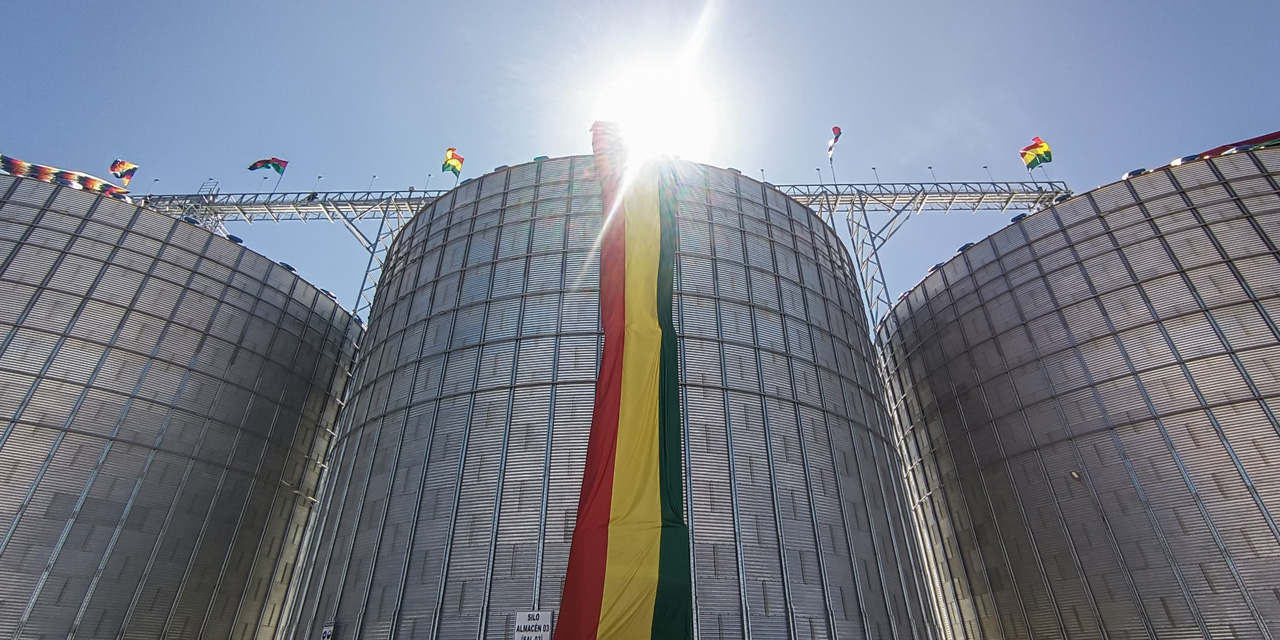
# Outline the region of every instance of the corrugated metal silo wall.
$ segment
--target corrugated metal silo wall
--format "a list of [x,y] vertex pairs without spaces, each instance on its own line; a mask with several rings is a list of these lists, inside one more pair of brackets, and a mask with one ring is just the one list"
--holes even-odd
[[1280,636],[1280,399],[1280,254],[1279,148],[1169,167],[1092,191],[1006,227],[949,262],[910,292],[880,329],[917,527],[921,531],[930,590],[948,638],[1255,638]]
[[[601,339],[598,315],[598,259],[592,248],[601,223],[601,196],[589,156],[548,160],[501,170],[461,186],[415,217],[390,250],[348,409],[343,415],[308,585],[299,597],[297,638],[317,637],[330,620],[339,638],[509,638],[515,611],[558,609],[581,481]],[[692,530],[697,629],[701,637],[927,638],[921,586],[902,504],[901,476],[872,360],[870,341],[847,253],[828,225],[775,190],[729,171],[684,162],[680,167],[677,315],[686,442],[686,496]]]
[[348,314],[317,290],[269,260],[202,229],[123,202],[38,181],[0,176],[0,636],[31,638],[270,637],[279,623],[324,456],[359,331]]

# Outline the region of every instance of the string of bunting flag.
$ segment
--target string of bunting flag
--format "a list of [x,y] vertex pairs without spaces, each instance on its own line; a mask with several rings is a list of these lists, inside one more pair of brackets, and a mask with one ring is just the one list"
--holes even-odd
[[97,177],[86,174],[23,161],[8,156],[0,155],[0,170],[12,176],[29,178],[92,192],[100,193],[109,197],[129,202],[128,190]]

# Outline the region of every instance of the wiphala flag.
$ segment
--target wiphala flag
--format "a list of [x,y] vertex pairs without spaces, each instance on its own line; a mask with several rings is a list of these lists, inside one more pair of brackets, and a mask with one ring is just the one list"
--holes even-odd
[[99,193],[112,198],[130,202],[128,190],[91,175],[23,161],[0,154],[0,173],[52,183],[76,189]]
[[138,165],[117,158],[109,167],[111,174],[122,181],[123,186],[127,187],[138,169]]

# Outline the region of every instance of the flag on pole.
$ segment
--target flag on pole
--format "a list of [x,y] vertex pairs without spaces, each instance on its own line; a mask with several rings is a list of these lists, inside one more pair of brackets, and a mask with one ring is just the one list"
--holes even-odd
[[275,170],[278,174],[282,176],[289,162],[275,157],[265,159],[259,160],[251,164],[248,168],[251,172],[259,169],[268,168]]
[[117,158],[110,166],[110,173],[122,181],[123,186],[127,187],[136,172],[138,165]]
[[566,640],[635,639],[688,639],[693,631],[689,531],[685,521],[682,486],[682,438],[677,365],[677,342],[672,318],[673,276],[677,229],[675,218],[677,181],[671,159],[651,162],[630,171],[616,126],[598,122],[592,127],[595,168],[601,184],[606,218],[600,236],[600,309],[605,338],[598,375],[583,480],[555,635]]
[[1052,161],[1052,152],[1050,146],[1038,136],[1032,139],[1032,144],[1020,150],[1021,157],[1028,171],[1030,171],[1044,163],[1048,163]]
[[456,148],[450,146],[446,151],[444,160],[442,166],[442,172],[449,171],[458,177],[463,166],[464,158],[456,153]]
[[827,154],[830,161],[833,156],[835,146],[839,139],[842,133],[841,128],[837,126],[833,126],[832,130],[833,134],[833,138],[829,141]]

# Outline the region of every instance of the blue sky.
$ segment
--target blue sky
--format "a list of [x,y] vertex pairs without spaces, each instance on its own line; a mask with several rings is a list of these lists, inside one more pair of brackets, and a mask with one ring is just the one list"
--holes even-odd
[[[252,160],[275,155],[291,162],[280,189],[306,192],[322,174],[321,189],[350,189],[397,188],[447,185],[438,168],[445,148],[454,145],[467,158],[464,178],[534,158],[588,152],[594,94],[618,68],[671,52],[689,37],[702,5],[677,1],[349,2],[281,0],[271,1],[78,3],[75,9],[43,2],[6,6],[0,32],[9,54],[0,71],[0,154],[103,176],[116,156],[141,165],[133,189],[193,193],[207,177],[217,178],[224,192],[256,191],[272,183],[244,169]],[[842,182],[873,182],[872,165],[884,181],[928,181],[930,165],[940,180],[983,180],[986,164],[998,180],[1026,177],[1016,151],[1038,134],[1055,149],[1049,175],[1079,192],[1113,181],[1130,168],[1161,166],[1176,157],[1280,129],[1280,52],[1272,37],[1280,6],[1275,0],[1078,0],[1066,2],[904,0],[896,2],[780,2],[717,0],[701,59],[701,75],[717,104],[714,145],[701,160],[783,184],[816,181],[832,125],[844,128],[835,166]],[[326,224],[233,227],[253,248],[296,265],[303,276],[352,303],[365,262],[344,230]],[[960,245],[1001,228],[1009,216],[955,214],[913,220],[890,246],[886,260],[890,288],[900,292]]]

